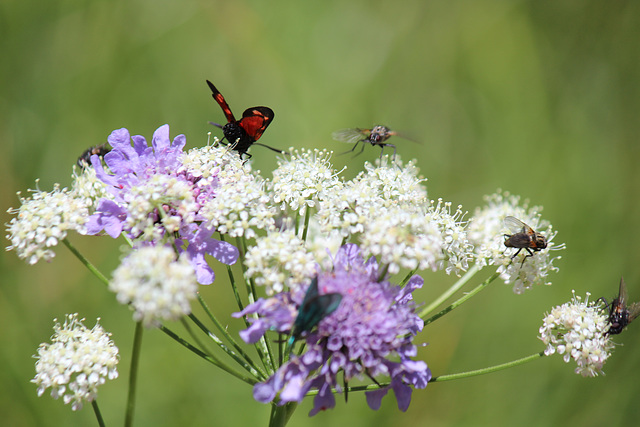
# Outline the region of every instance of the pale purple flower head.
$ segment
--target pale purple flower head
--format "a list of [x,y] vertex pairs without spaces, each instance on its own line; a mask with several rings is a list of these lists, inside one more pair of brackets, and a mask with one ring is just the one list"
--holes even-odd
[[[340,389],[343,375],[347,382],[354,378],[390,378],[390,384],[378,390],[366,392],[367,402],[372,409],[378,409],[382,398],[391,388],[394,392],[400,409],[404,411],[409,405],[413,386],[417,388],[425,388],[432,375],[425,362],[411,360],[418,353],[412,339],[423,328],[423,321],[414,313],[415,307],[411,293],[422,286],[423,280],[417,275],[412,277],[403,288],[384,280],[378,283],[379,269],[374,257],[365,262],[357,245],[349,243],[340,249],[335,257],[333,271],[318,272],[318,294],[340,293],[343,297],[337,310],[320,321],[317,328],[308,333],[304,338],[306,342],[305,352],[299,356],[294,355],[266,382],[257,384],[254,389],[254,399],[264,403],[276,400],[278,404],[301,401],[310,389],[318,389],[310,416],[335,405],[332,388]],[[305,286],[258,301],[235,316],[257,313],[258,319],[248,318],[252,325],[240,335],[246,342],[255,342],[268,330],[290,332],[306,292]]]
[[204,255],[209,254],[225,264],[232,264],[238,259],[238,251],[233,245],[211,238],[214,229],[199,213],[201,207],[215,196],[219,186],[216,179],[203,179],[190,173],[182,165],[183,148],[186,141],[183,134],[170,141],[168,124],[156,129],[150,146],[143,136],[130,136],[128,130],[123,128],[112,132],[107,140],[113,148],[103,159],[109,170],[106,171],[97,155],[92,156],[91,161],[98,177],[106,186],[113,199],[104,198],[99,201],[95,214],[90,217],[87,226],[87,234],[98,234],[103,230],[114,239],[124,232],[130,238],[161,245],[176,244],[181,252],[186,251],[196,271],[198,283],[209,284],[215,279],[213,271],[204,260]]

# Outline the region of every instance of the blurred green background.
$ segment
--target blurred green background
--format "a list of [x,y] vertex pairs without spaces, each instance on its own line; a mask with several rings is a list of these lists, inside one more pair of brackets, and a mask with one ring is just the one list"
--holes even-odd
[[[155,128],[169,122],[172,136],[184,132],[189,147],[204,145],[207,131],[217,132],[206,122],[224,120],[204,81],[209,78],[218,86],[237,115],[252,105],[269,105],[277,114],[261,142],[277,147],[319,147],[341,152],[350,148],[330,139],[335,129],[385,124],[422,142],[421,146],[396,138],[399,154],[406,160],[416,157],[432,198],[442,197],[472,212],[485,195],[501,187],[545,207],[543,214],[559,232],[556,241],[568,244],[551,287],[538,287],[518,297],[498,282],[458,310],[426,328],[418,339],[429,344],[420,353],[436,375],[489,366],[543,350],[537,334],[544,312],[577,294],[614,297],[621,274],[625,276],[632,300],[640,300],[639,230],[640,78],[640,3],[628,1],[350,1],[158,1],[26,1],[6,0],[0,3],[0,192],[3,224],[11,218],[3,211],[19,204],[14,192],[34,187],[34,180],[40,177],[40,188],[49,191],[54,183],[70,184],[70,168],[84,148],[104,142],[112,130],[123,127],[150,138]],[[296,426],[356,426],[381,425],[475,426],[634,425],[638,418],[640,325],[633,325],[615,340],[620,343],[604,368],[608,375],[584,380],[557,356],[496,374],[447,383],[437,383],[415,392],[408,412],[400,413],[390,395],[377,413],[368,409],[363,395],[354,393],[346,406],[339,397],[336,409],[308,418],[312,400],[304,401],[289,424]],[[47,395],[37,399],[32,354],[52,334],[52,318],[78,311],[91,327],[98,316],[122,352],[121,378],[100,388],[99,400],[107,425],[120,425],[123,416],[132,334],[131,315],[61,246],[53,262],[27,267],[12,251],[0,257],[0,412],[6,426],[95,425],[90,406],[77,413]],[[145,333],[136,425],[266,425],[270,407],[254,402],[249,387],[189,355],[156,330]],[[105,272],[117,266],[120,241],[71,238]],[[336,169],[348,164],[347,178],[378,156],[378,148],[366,147],[363,156],[334,156]],[[218,282],[203,291],[219,312],[232,303],[221,269]],[[427,302],[455,280],[445,275],[426,273],[426,286],[418,296]],[[253,147],[254,167],[269,177],[277,156],[262,147]]]

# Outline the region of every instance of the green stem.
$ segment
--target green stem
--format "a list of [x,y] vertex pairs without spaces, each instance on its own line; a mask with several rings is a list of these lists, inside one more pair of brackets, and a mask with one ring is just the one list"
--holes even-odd
[[134,334],[134,339],[129,380],[129,386],[126,412],[125,417],[125,427],[129,427],[132,426],[135,406],[135,397],[138,371],[142,340],[143,332],[143,327],[142,322],[137,322]]
[[[501,274],[499,272],[495,272],[495,273],[475,288],[441,311],[428,319],[425,319],[424,327],[425,326],[431,323],[449,312],[458,307],[484,289],[494,280]],[[418,315],[423,318],[422,312]]]
[[302,237],[302,242],[306,242],[309,225],[310,219],[311,208],[308,206],[306,206],[305,210],[304,227]]
[[378,278],[378,282],[382,282],[385,278],[387,274],[389,268],[389,264],[385,264],[380,271],[379,277]]
[[452,295],[464,286],[480,269],[477,264],[476,264],[467,271],[464,276],[460,278],[457,282],[439,297],[421,311],[419,315],[420,317],[424,317],[431,312],[450,297]]
[[213,358],[219,361],[219,360],[199,338],[195,333],[187,321],[184,316],[179,320],[189,335],[194,341],[196,345],[200,347],[203,352]]
[[202,298],[202,296],[198,292],[197,297],[201,305],[210,319],[223,336],[248,363],[258,369],[255,363],[251,359],[250,357],[238,344],[234,339],[217,319],[211,311],[206,303]]
[[176,334],[172,331],[164,326],[159,327],[160,330],[192,352],[208,362],[222,369],[228,373],[245,382],[251,385],[255,385],[258,381],[248,377],[242,375],[236,372],[229,367],[223,363],[212,357],[208,355],[199,349],[195,347],[185,340],[181,338]]
[[188,317],[206,334],[225,352],[241,366],[248,372],[255,377],[262,380],[267,378],[266,374],[253,367],[239,356],[225,344],[212,332],[207,329],[205,325],[201,323],[197,317],[191,313]]
[[123,232],[121,235],[127,243],[131,249],[134,245],[133,240],[125,234]]
[[97,402],[98,401],[94,399],[91,403],[99,425],[101,427],[105,427],[105,424],[98,406]]
[[106,276],[105,276],[86,258],[75,248],[67,238],[63,238],[63,242],[66,246],[85,266],[101,281],[106,285],[108,285],[109,281]]
[[[544,351],[502,364],[476,370],[433,377],[428,383],[449,381],[487,374],[514,367],[539,359],[545,356]],[[382,383],[378,384],[373,384],[358,386],[348,387],[348,392],[352,392],[376,390],[381,388],[388,387],[391,383]],[[312,396],[318,394],[318,390],[310,390],[305,396]],[[336,390],[331,389],[335,394]]]
[[[238,306],[240,312],[244,310],[244,305],[239,294],[238,288],[236,284],[235,277],[231,268],[231,266],[227,265],[227,269],[234,297]],[[245,322],[247,326],[251,325],[249,323],[245,321]]]
[[414,276],[417,271],[417,267],[416,269],[411,270],[400,283],[399,286],[404,287],[409,280]]
[[[365,391],[376,390],[382,388],[388,387],[391,383],[383,383],[377,384],[372,384],[357,386],[352,386],[348,387],[348,393],[354,392]],[[318,394],[320,390],[314,389],[307,392],[305,396],[313,396]],[[337,390],[334,388],[332,388],[332,393],[337,393]]]
[[[256,350],[266,370],[272,373],[276,371],[275,360],[272,350],[264,335],[263,335],[255,345]],[[254,303],[257,299],[255,283],[252,278],[245,281],[246,285],[247,295],[250,304]],[[237,245],[242,255],[247,253],[247,247],[245,238],[242,236],[237,238]],[[243,275],[246,279],[246,267],[242,261],[241,266],[243,271]],[[258,315],[254,313],[253,317],[257,319]],[[244,259],[243,255],[240,259]]]
[[[247,290],[249,301],[250,303],[254,303],[257,299],[256,289],[254,281],[250,279],[247,283]],[[247,250],[246,240],[243,235],[242,238],[238,237],[237,240],[237,245],[242,248],[241,253],[242,255],[246,254]],[[243,272],[243,274],[246,278],[246,266],[242,262],[241,265]],[[244,259],[244,256],[241,257]]]
[[293,413],[297,407],[297,402],[290,402],[282,406],[279,406],[275,404],[272,404],[271,416],[270,417],[269,427],[281,427],[285,426],[291,417]]
[[[245,281],[247,294],[248,294],[249,303],[253,303],[256,301],[255,286],[254,281],[250,279]],[[243,260],[245,259],[244,254],[246,254],[247,249],[246,245],[246,241],[243,236],[243,238],[237,237],[236,240],[236,244],[240,252],[240,259]],[[242,261],[240,264],[244,276],[246,279],[246,267]]]
[[533,354],[519,359],[502,364],[476,370],[434,377],[429,382],[440,382],[472,377],[490,373],[518,366],[541,358],[545,356],[544,351]]
[[294,221],[294,230],[295,236],[298,236],[299,229],[300,215],[299,209],[296,213],[296,215]]

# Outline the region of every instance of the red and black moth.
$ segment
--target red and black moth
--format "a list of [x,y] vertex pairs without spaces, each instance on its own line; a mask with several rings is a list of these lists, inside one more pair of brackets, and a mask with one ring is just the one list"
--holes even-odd
[[282,151],[256,142],[262,135],[274,118],[274,113],[271,108],[263,106],[252,107],[245,110],[240,120],[236,120],[229,106],[223,96],[211,82],[207,79],[207,83],[212,92],[212,96],[220,106],[224,113],[228,123],[223,126],[217,123],[209,122],[213,125],[222,128],[225,139],[232,145],[232,149],[238,152],[241,158],[245,154],[248,160],[251,156],[247,151],[253,144],[260,145],[279,153],[285,153]]

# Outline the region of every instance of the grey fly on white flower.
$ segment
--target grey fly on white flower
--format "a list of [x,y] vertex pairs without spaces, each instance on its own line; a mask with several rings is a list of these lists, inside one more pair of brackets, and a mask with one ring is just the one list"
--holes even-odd
[[531,251],[539,251],[547,248],[547,242],[545,236],[540,233],[538,233],[529,226],[520,220],[512,216],[507,216],[504,220],[505,225],[513,234],[505,236],[504,246],[511,248],[516,248],[517,250],[511,257],[513,260],[524,248],[528,254],[522,260],[521,266],[525,262],[527,258],[532,257],[534,253]]
[[[537,206],[529,207],[526,201],[521,204],[519,196],[514,196],[506,192],[498,191],[497,193],[485,197],[486,203],[484,207],[476,209],[474,216],[469,220],[468,231],[469,240],[475,247],[475,261],[478,266],[497,265],[502,280],[507,284],[513,284],[513,289],[516,294],[520,294],[538,284],[550,285],[549,272],[559,270],[552,264],[560,256],[553,256],[552,251],[560,250],[565,248],[565,244],[556,244],[554,240],[556,233],[548,221],[542,220],[539,213],[542,209]],[[542,250],[536,252],[534,257],[524,250],[517,253],[521,248],[513,249],[505,246],[505,235],[512,235],[516,232],[522,232],[524,225],[528,229],[535,230],[536,235],[544,236],[546,247]],[[518,220],[519,227],[516,229],[505,226],[505,220],[508,216]],[[506,221],[509,224],[516,221]]]

